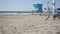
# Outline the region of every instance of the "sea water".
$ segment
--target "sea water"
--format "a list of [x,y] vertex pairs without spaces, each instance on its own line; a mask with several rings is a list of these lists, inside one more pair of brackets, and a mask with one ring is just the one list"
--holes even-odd
[[42,13],[37,13],[34,11],[35,12],[31,11],[0,11],[0,15],[12,15],[10,14],[14,15],[18,15],[17,14],[21,15],[25,15],[36,14],[40,14]]
[[7,14],[5,15],[13,14],[17,14],[21,15],[32,14],[32,11],[0,11],[0,15],[2,15]]

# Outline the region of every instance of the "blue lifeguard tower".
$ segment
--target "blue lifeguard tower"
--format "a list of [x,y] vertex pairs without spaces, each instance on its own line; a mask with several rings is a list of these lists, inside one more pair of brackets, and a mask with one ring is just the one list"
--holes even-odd
[[42,13],[42,8],[43,4],[33,4],[34,10],[36,13]]

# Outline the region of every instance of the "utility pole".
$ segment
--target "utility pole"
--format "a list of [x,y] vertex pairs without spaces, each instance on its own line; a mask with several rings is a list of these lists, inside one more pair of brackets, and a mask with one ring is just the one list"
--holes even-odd
[[55,3],[56,5],[56,0],[53,0],[52,4],[53,10],[52,9],[53,13],[53,17],[55,15],[56,7]]

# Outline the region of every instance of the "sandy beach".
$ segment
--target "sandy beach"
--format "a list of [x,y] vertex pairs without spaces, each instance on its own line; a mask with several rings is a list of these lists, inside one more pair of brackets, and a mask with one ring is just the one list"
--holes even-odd
[[46,17],[47,16],[35,15],[0,15],[0,34],[60,34],[60,20],[56,18],[56,20],[53,20],[52,16],[51,15],[49,19],[45,21]]

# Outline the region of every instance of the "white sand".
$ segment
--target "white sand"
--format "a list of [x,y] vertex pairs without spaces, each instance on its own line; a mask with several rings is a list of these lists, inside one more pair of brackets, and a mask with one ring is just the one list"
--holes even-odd
[[[47,21],[45,21],[46,17],[45,16],[35,15],[0,15],[0,34],[56,34],[58,33],[56,32],[60,32],[60,20],[59,19],[55,20],[52,19],[52,15]],[[60,33],[59,33],[59,34],[60,34]]]

